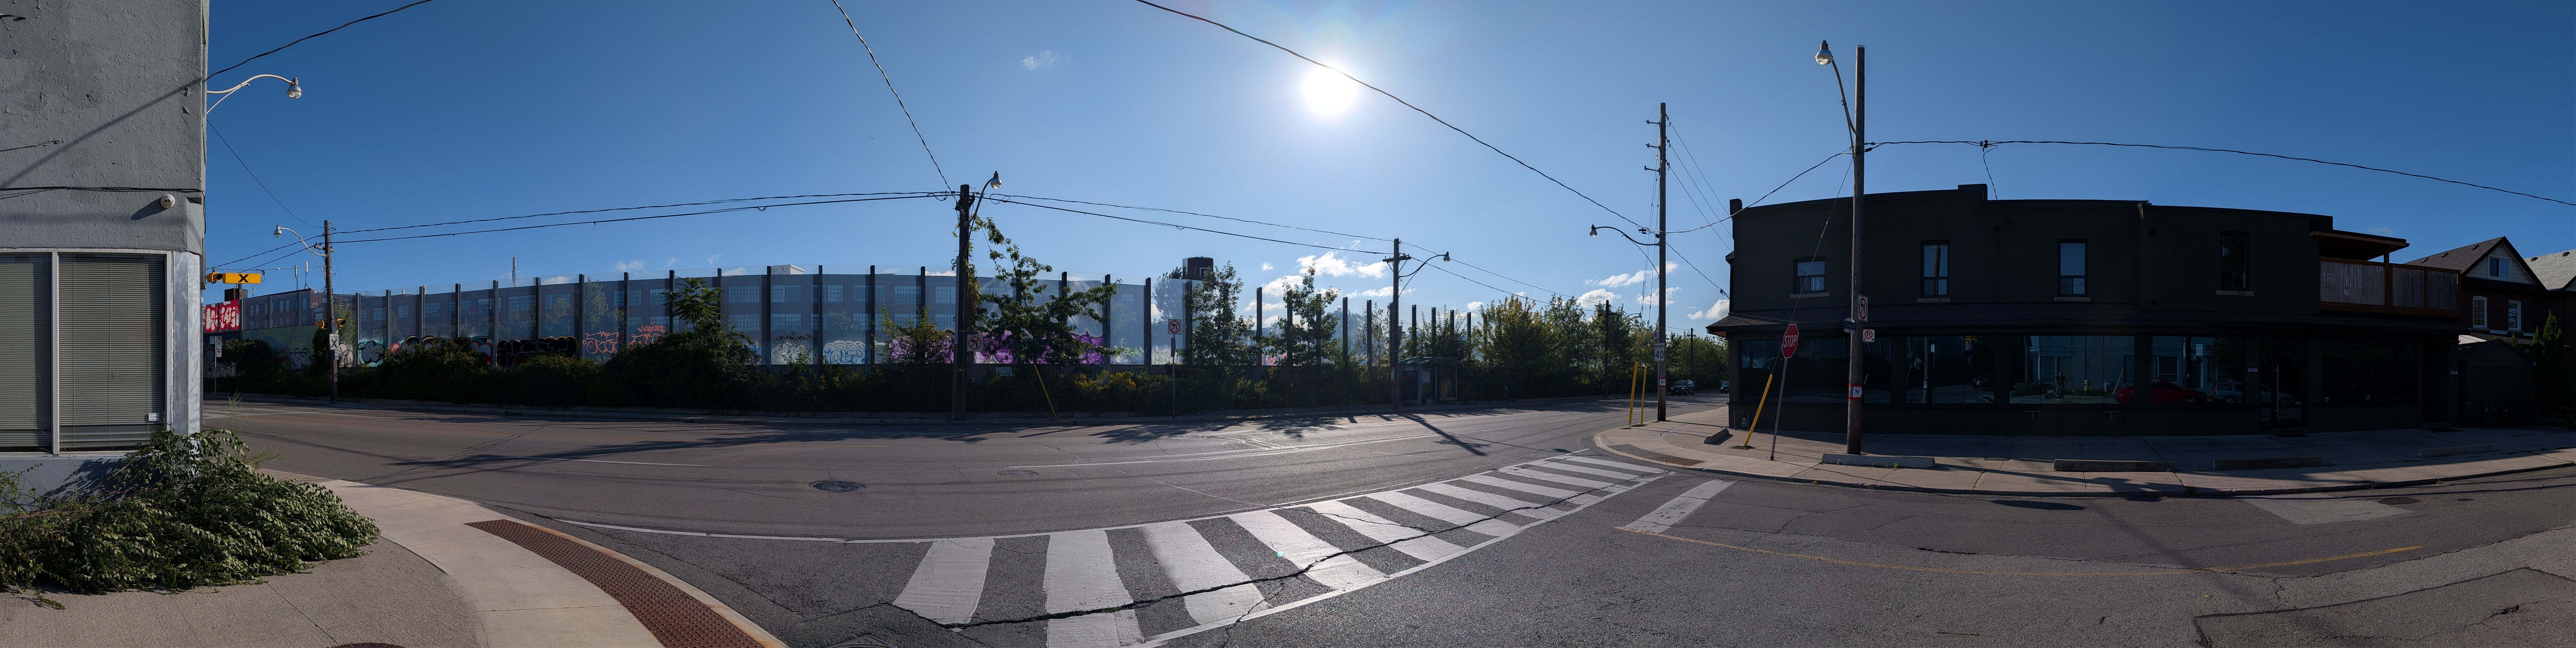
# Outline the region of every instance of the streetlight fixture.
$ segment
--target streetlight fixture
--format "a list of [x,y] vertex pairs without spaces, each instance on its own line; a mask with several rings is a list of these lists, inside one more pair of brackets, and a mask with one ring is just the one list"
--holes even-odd
[[336,312],[336,301],[333,294],[333,248],[330,241],[331,231],[330,222],[326,218],[323,222],[322,245],[315,246],[298,232],[280,225],[273,232],[273,237],[281,237],[286,234],[295,233],[308,252],[321,256],[324,262],[324,311],[321,323],[328,332],[326,339],[327,353],[317,349],[327,359],[329,376],[329,402],[336,404],[340,357],[339,348],[339,319]]
[[298,99],[303,95],[299,79],[270,74],[261,74],[246,79],[232,87],[224,90],[207,90],[204,94],[213,95],[224,95],[213,104],[207,107],[205,111],[209,113],[230,97],[232,93],[261,78],[273,78],[287,82],[289,86],[287,96],[291,99]]

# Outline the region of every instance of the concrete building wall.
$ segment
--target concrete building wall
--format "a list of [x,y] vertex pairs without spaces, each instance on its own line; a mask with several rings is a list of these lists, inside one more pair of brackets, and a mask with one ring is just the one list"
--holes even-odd
[[[113,296],[52,294],[51,288],[76,285],[69,276],[37,293],[61,306],[81,299],[157,315],[123,330],[159,331],[160,339],[140,341],[157,352],[110,354],[120,358],[158,357],[159,367],[103,366],[65,362],[49,380],[56,390],[71,390],[81,385],[128,385],[160,391],[152,417],[115,415],[189,431],[197,428],[200,300],[197,277],[204,267],[204,88],[198,84],[206,69],[208,3],[203,0],[0,0],[0,70],[0,150],[0,178],[0,253],[37,255],[58,271],[79,271],[79,265],[63,265],[76,255],[103,254],[151,260],[161,285]],[[108,340],[80,326],[67,326],[47,346],[50,353],[136,342],[123,332]],[[80,405],[83,394],[61,393],[44,404],[57,416]],[[158,382],[133,383],[133,377],[158,371]],[[125,303],[149,294],[157,288],[158,302]],[[62,318],[65,307],[47,311]]]

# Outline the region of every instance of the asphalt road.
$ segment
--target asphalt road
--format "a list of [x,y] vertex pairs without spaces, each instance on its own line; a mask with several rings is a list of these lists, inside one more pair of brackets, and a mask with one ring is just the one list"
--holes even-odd
[[[239,430],[281,470],[443,493],[484,503],[621,550],[691,581],[796,646],[830,646],[867,636],[899,646],[1119,644],[1158,637],[1172,645],[2567,645],[2576,611],[2573,532],[2576,472],[2546,471],[2405,489],[2269,498],[2005,498],[1886,492],[1658,471],[1593,449],[1588,436],[1623,421],[1618,405],[1590,404],[1243,422],[1082,427],[745,425],[450,414],[253,403],[209,406],[210,424]],[[817,489],[826,480],[860,484],[844,493]],[[1723,397],[1696,397],[1680,407],[1712,407]]]

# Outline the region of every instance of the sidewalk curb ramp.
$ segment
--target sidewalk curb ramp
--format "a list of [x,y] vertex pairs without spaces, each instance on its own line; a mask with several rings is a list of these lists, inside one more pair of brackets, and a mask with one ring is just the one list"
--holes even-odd
[[487,645],[496,647],[663,646],[674,648],[786,648],[784,643],[710,595],[657,568],[578,538],[511,518],[466,500],[391,487],[262,470],[280,478],[317,483],[331,490],[355,511],[376,521],[384,539],[411,551],[446,573],[451,588],[467,603]]

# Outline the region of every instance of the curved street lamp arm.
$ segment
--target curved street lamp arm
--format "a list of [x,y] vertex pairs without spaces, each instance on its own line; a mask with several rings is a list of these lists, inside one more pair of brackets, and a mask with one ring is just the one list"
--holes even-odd
[[[1651,246],[1655,244],[1651,243],[1641,242],[1630,236],[1624,231],[1612,226],[1596,226],[1591,226],[1592,235],[1596,237],[1599,230],[1608,229],[1617,233],[1631,241],[1634,244],[1640,246]],[[1655,235],[1650,232],[1643,232],[1660,238],[1662,235]]]
[[214,95],[224,95],[205,110],[209,113],[230,97],[232,93],[243,88],[260,78],[276,78],[289,84],[288,98],[301,98],[300,80],[271,74],[260,74],[246,79],[232,87],[222,90],[206,90],[203,94]]

